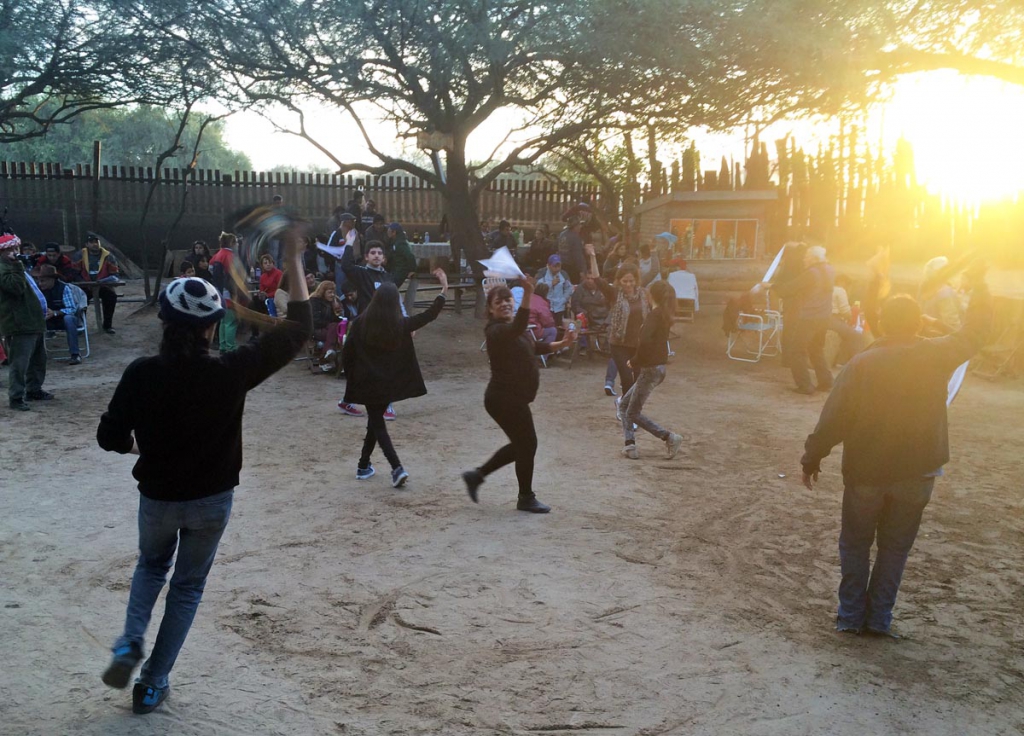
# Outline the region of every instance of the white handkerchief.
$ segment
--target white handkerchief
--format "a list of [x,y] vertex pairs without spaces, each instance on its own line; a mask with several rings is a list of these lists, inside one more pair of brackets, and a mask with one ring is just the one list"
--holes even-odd
[[482,259],[478,262],[494,276],[505,278],[524,278],[525,275],[518,266],[507,247],[503,246],[495,251],[489,259]]

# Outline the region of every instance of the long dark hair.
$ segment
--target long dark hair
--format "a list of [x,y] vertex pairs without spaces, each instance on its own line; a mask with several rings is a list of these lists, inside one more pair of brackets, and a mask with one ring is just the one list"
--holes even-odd
[[362,318],[364,322],[366,344],[381,350],[390,351],[396,350],[400,346],[403,335],[403,329],[398,288],[392,283],[383,283],[375,292]]
[[655,281],[649,288],[650,295],[655,305],[661,309],[661,317],[666,324],[671,326],[675,309],[675,290],[667,281]]
[[169,359],[183,360],[192,358],[208,352],[209,342],[204,335],[207,327],[173,322],[163,322],[163,334],[159,350],[160,356]]

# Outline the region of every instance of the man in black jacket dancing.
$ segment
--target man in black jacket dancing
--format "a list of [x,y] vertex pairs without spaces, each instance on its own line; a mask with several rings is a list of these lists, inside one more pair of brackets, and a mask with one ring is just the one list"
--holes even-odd
[[[804,485],[810,489],[818,477],[821,461],[837,444],[844,444],[842,463],[844,490],[841,530],[839,544],[841,567],[837,631],[895,636],[890,631],[892,612],[909,551],[915,541],[924,508],[929,501],[935,481],[949,457],[946,407],[949,381],[954,370],[982,348],[991,322],[991,298],[979,271],[964,327],[954,334],[934,339],[920,339],[921,309],[913,297],[902,295],[889,299],[882,308],[881,325],[884,336],[850,361],[837,379],[813,433],[807,437],[802,463]],[[869,560],[872,543],[877,538],[878,550],[873,570]]]

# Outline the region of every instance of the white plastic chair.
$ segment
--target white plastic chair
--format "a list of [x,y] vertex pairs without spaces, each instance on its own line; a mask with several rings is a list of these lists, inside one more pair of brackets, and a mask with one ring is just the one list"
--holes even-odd
[[695,275],[688,271],[674,271],[668,275],[668,282],[674,289],[676,296],[676,318],[682,321],[693,322],[696,314],[699,310],[699,289]]

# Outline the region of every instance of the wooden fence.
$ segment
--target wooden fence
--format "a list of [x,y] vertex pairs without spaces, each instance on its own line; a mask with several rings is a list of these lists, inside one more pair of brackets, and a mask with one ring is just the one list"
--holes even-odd
[[[196,239],[215,240],[221,229],[226,228],[232,213],[255,202],[269,202],[275,194],[322,230],[334,207],[345,205],[355,190],[362,190],[388,220],[401,222],[413,237],[428,233],[436,240],[445,210],[443,198],[428,182],[411,175],[362,176],[303,173],[197,170],[190,179],[186,170],[165,167],[158,178],[153,168],[103,166],[97,171],[85,164],[67,168],[62,165],[0,161],[0,208],[7,207],[9,224],[24,238],[36,241],[56,240],[74,244],[83,242],[87,229],[101,233],[130,255],[135,255],[141,243],[139,225],[147,197],[156,183],[144,234],[148,243],[159,242],[185,202],[185,212],[169,247],[183,248]],[[544,224],[556,226],[563,211],[574,202],[599,200],[597,187],[573,183],[561,185],[537,178],[506,176],[497,178],[480,198],[479,216],[493,225],[502,218],[529,231]]]

